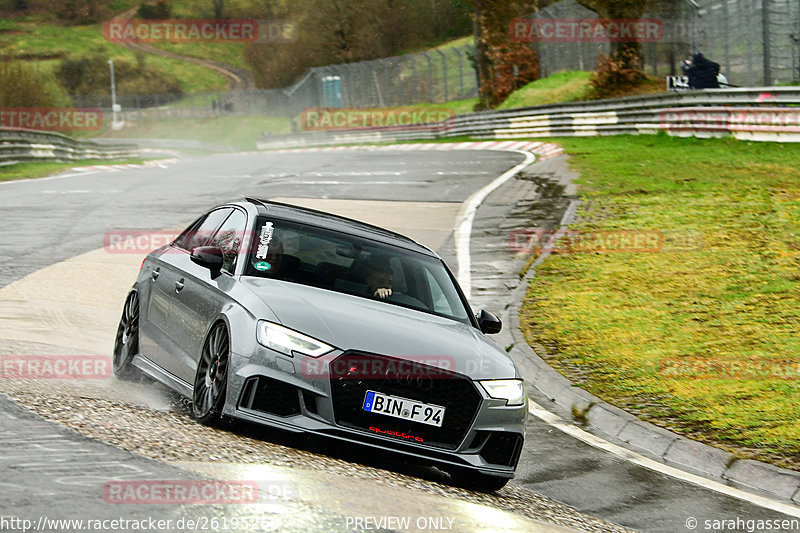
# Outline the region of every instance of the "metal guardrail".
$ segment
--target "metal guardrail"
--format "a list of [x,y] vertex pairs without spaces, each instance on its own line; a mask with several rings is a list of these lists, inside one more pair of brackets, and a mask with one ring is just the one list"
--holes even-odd
[[800,142],[800,87],[765,87],[710,90],[638,96],[457,115],[436,126],[421,126],[320,131],[289,135],[263,137],[257,144],[259,149],[279,149],[337,144],[377,143],[462,137],[481,139],[506,139],[540,137],[630,134],[654,134],[662,130],[672,135],[721,136],[728,135],[741,139],[760,141]]
[[135,157],[137,153],[137,146],[120,144],[99,144],[89,141],[83,141],[58,133],[37,131],[33,130],[0,128],[0,163],[43,160],[56,161],[66,161],[92,159],[122,159]]

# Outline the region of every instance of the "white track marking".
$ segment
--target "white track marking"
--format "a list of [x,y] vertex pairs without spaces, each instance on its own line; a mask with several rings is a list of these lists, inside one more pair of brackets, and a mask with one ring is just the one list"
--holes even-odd
[[563,421],[560,417],[543,408],[529,398],[527,411],[544,422],[568,435],[596,448],[612,454],[629,462],[712,491],[719,493],[771,510],[795,517],[800,517],[800,507],[751,493],[699,476],[659,462],[607,441],[578,427]]
[[471,295],[471,271],[470,238],[474,217],[478,208],[488,195],[535,161],[536,155],[529,152],[503,150],[507,152],[515,152],[525,156],[525,160],[507,171],[469,197],[464,203],[456,220],[454,235],[458,270],[457,279],[468,301]]

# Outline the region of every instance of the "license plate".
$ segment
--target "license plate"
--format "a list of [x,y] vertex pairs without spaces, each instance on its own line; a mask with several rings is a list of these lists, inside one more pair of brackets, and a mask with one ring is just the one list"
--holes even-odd
[[367,391],[362,409],[368,412],[383,414],[385,415],[429,425],[441,427],[445,412],[445,408],[441,406],[419,402],[414,400],[384,394],[373,391]]

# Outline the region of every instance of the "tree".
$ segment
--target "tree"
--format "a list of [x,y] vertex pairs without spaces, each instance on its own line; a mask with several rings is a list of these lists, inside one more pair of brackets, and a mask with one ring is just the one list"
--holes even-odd
[[[610,19],[642,19],[648,4],[648,0],[577,0],[578,3],[598,14],[599,18]],[[641,43],[637,41],[611,42],[611,59],[622,62],[628,67],[641,68]],[[636,64],[627,64],[633,60]]]
[[[533,50],[521,43],[512,42],[509,32],[509,25],[513,19],[528,15],[555,3],[557,0],[473,0],[473,30],[475,42],[475,66],[478,78],[479,100],[478,109],[494,108],[519,85],[537,79],[539,75],[538,58]],[[575,0],[581,5],[597,13],[600,18],[629,19],[641,19],[648,5],[648,0]],[[622,64],[626,70],[641,70],[641,42],[628,42],[616,42],[611,44],[611,59]]]
[[224,0],[212,0],[212,4],[213,8],[214,16],[215,19],[223,19],[225,10]]
[[505,99],[516,88],[539,77],[538,57],[534,51],[523,43],[513,41],[509,31],[509,24],[513,19],[534,11],[539,8],[539,2],[532,0],[474,0],[473,11],[473,28],[475,44],[475,66],[478,77],[479,100],[478,109],[493,108]]
[[0,62],[0,108],[56,107],[69,106],[71,102],[65,90],[56,83],[49,71],[45,71],[28,62],[15,61],[13,62]]
[[55,5],[60,5],[60,8],[57,12],[59,16],[71,22],[78,24],[89,24],[97,22],[107,16],[108,12],[108,0],[65,0]]

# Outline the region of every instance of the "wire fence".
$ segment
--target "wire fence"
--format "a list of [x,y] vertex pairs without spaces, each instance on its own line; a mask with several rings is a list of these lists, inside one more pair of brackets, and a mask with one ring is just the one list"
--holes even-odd
[[[118,95],[117,102],[122,109],[120,120],[141,120],[171,117],[203,117],[226,114],[256,114],[269,116],[294,117],[304,110],[312,108],[359,108],[403,106],[425,103],[443,103],[477,96],[477,79],[473,64],[474,47],[470,44],[368,61],[311,68],[298,82],[288,88],[200,93],[187,95],[165,94],[148,94]],[[110,109],[112,103],[109,95],[78,95],[73,97],[75,107]]]
[[[139,120],[169,117],[203,117],[225,114],[252,114],[281,117],[294,117],[308,108],[359,108],[404,106],[425,103],[444,103],[478,96],[473,44],[459,45],[383,59],[311,68],[295,85],[282,89],[254,90],[177,95],[171,94],[123,95],[117,99],[122,108],[121,120]],[[800,0],[667,0],[653,3],[643,18],[656,21],[662,29],[659,38],[642,43],[643,63],[647,72],[657,77],[680,74],[680,62],[698,51],[719,64],[731,84],[743,87],[800,84]],[[566,70],[595,70],[599,54],[611,53],[611,43],[565,38],[557,42],[540,39],[530,44],[538,53],[542,77]],[[531,15],[530,19],[542,22],[557,20],[573,21],[599,18],[597,14],[572,0],[562,0]],[[110,96],[76,96],[73,103],[79,107],[111,108]]]
[[313,68],[301,80],[286,91],[288,95],[310,105],[306,107],[381,107],[411,105],[421,103],[439,103],[469,98],[477,96],[477,79],[473,64],[474,47],[469,45],[442,48],[383,59]]
[[[800,82],[800,3],[796,0],[725,0],[719,1],[670,0],[654,4],[642,18],[659,20],[663,27],[663,37],[657,41],[642,43],[643,61],[647,72],[655,76],[680,74],[680,62],[698,51],[718,63],[731,84],[742,86],[762,86],[796,84]],[[539,56],[543,76],[566,70],[595,70],[598,55],[610,53],[611,45],[607,42],[540,42],[534,44]],[[531,17],[540,21],[554,20],[595,19],[598,15],[572,0],[564,0],[539,11]]]
[[[117,96],[117,103],[120,107],[119,120],[126,121],[134,121],[170,118],[200,118],[233,114],[260,115],[274,117],[291,117],[297,114],[292,106],[303,105],[285,94],[284,89],[253,89],[248,90],[208,92],[179,95],[169,93],[159,94],[133,94]],[[97,108],[111,114],[112,103],[110,95],[77,95],[72,97],[73,105],[80,108]]]

